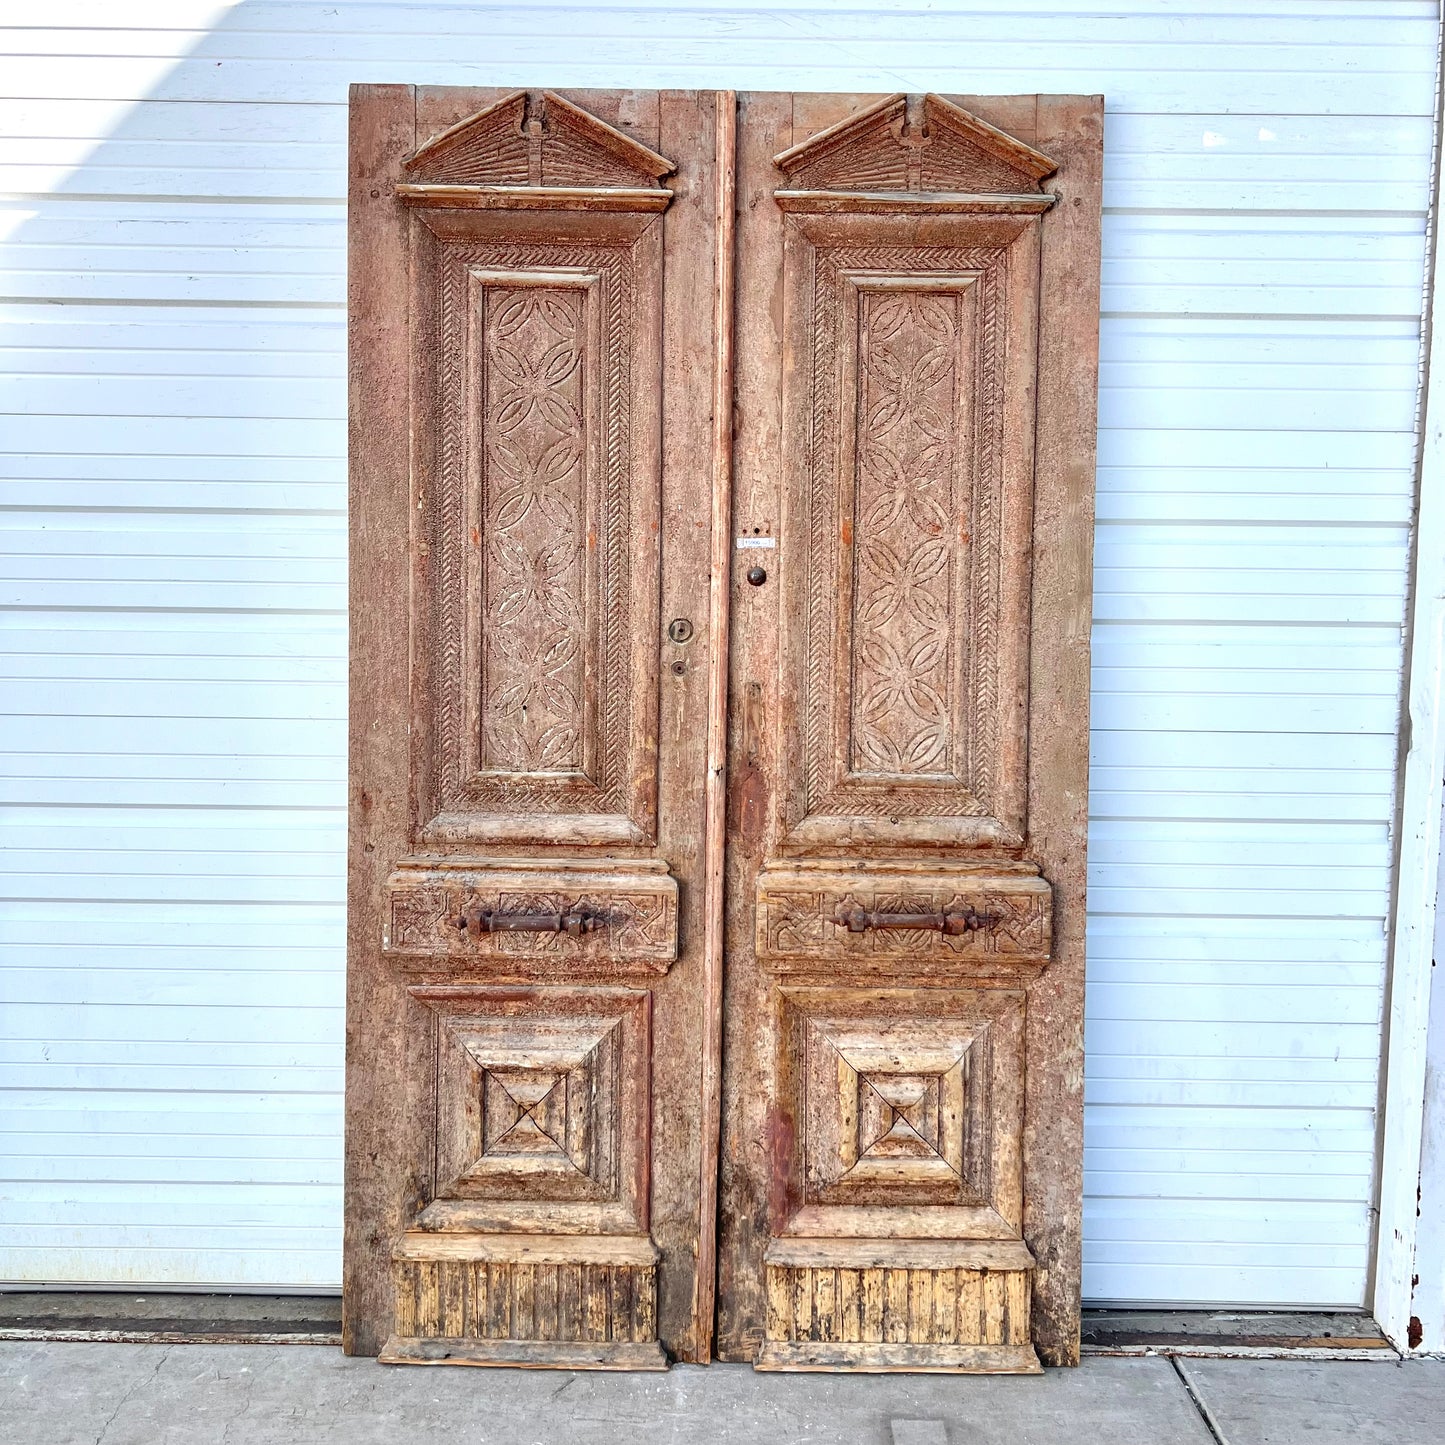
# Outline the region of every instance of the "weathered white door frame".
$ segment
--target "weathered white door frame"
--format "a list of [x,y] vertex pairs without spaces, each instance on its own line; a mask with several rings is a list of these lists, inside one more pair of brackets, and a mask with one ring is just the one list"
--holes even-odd
[[[1378,1324],[1397,1348],[1445,1349],[1445,1306],[1438,1288],[1424,1296],[1435,1303],[1434,1319],[1416,1320],[1414,1279],[1418,1260],[1445,1258],[1445,1197],[1422,1192],[1422,1142],[1426,1130],[1445,1131],[1445,1119],[1431,1117],[1426,1108],[1426,1071],[1445,1069],[1445,1057],[1429,1058],[1429,1023],[1445,777],[1445,325],[1441,297],[1445,282],[1445,253],[1440,246],[1442,114],[1438,83],[1429,263],[1424,304],[1425,364],[1419,418],[1418,486],[1401,733],[1401,777],[1397,823],[1395,899],[1382,1050],[1384,1085],[1377,1157],[1377,1236],[1372,1305]],[[1445,1051],[1445,1040],[1436,1036],[1435,1049]]]

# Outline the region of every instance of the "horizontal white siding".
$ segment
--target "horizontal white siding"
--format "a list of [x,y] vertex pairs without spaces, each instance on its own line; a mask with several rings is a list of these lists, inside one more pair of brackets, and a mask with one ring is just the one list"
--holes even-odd
[[6,851],[0,963],[0,1278],[328,1286],[339,1279],[344,743],[344,94],[348,81],[864,90],[1103,91],[1108,100],[1094,694],[1085,1293],[1099,1299],[1348,1304],[1363,1300],[1370,1245],[1371,1183],[1432,107],[1435,5],[1416,0],[1196,0],[1014,6],[814,0],[804,3],[520,5],[51,0],[9,34],[0,68],[0,191],[7,192],[0,314],[3,691],[0,844]]

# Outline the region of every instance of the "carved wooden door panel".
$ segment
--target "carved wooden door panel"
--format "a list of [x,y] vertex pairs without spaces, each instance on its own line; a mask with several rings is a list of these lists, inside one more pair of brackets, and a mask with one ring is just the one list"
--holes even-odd
[[713,319],[718,248],[716,128],[720,111],[714,95],[358,87],[352,105],[353,777],[350,907],[346,1337],[349,1350],[401,1361],[661,1368],[667,1357],[705,1358],[712,1327],[712,1207],[701,1180],[717,1121],[705,1108],[699,1059],[717,1053],[703,967],[703,788],[708,711],[709,435],[715,382]]
[[353,623],[345,1333],[348,1350],[400,1362],[647,1368],[719,1354],[772,1368],[1028,1370],[1077,1357],[1083,854],[1101,103],[1087,98],[862,97],[376,87],[353,91],[351,240]]
[[1081,1151],[1083,885],[1101,100],[949,97],[744,96],[740,127],[736,544],[767,576],[734,594],[719,1353],[774,1369],[929,1369],[1027,1371],[1077,1360]]

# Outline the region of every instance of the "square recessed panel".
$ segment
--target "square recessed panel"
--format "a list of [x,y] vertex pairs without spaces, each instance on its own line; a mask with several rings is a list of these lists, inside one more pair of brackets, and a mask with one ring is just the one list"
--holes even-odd
[[438,1196],[443,1197],[615,1199],[618,1175],[617,1120],[623,1024],[620,1018],[561,1021],[542,1029],[511,1021],[443,1019],[442,1041],[464,1056],[443,1063],[443,1074],[464,1092],[465,1125],[447,1161],[439,1159]]
[[643,991],[601,988],[454,986],[414,986],[410,992],[438,1013],[436,1200],[484,1209],[499,1222],[560,1206],[578,1206],[577,1226],[599,1226],[603,1209],[612,1224],[641,1219],[648,1136],[647,1044],[650,995]]
[[[857,1224],[876,1209],[880,1233],[889,1232],[888,1211],[928,1206],[971,1211],[998,1227],[1018,1218],[1022,995],[1011,991],[798,989],[782,990],[784,1071],[791,1080],[799,1201],[808,1216],[821,1220],[837,1205]],[[948,1227],[968,1233],[956,1214]]]

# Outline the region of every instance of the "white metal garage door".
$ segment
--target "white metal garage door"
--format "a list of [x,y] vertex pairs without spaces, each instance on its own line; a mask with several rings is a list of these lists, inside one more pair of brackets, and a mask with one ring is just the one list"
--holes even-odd
[[4,249],[3,605],[4,895],[0,1027],[0,1279],[331,1287],[339,1280],[344,702],[344,100],[347,81],[973,91],[1103,91],[1108,99],[1090,945],[1086,1294],[1099,1299],[1349,1304],[1365,1297],[1392,801],[1433,82],[1434,4],[1403,0],[1184,0],[1016,7],[843,0],[554,6],[291,0],[53,0],[8,35],[0,75]]

